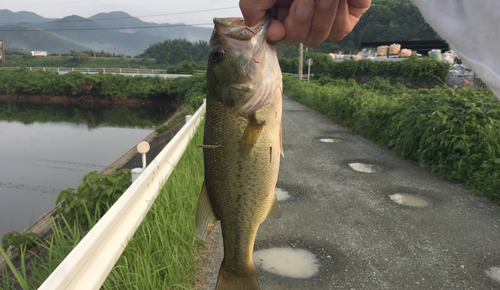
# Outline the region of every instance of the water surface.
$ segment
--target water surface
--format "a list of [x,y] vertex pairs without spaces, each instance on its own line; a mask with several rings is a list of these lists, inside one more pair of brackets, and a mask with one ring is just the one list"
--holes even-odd
[[67,188],[77,188],[83,176],[92,171],[101,171],[111,164],[153,131],[155,125],[161,124],[174,111],[168,105],[136,108],[126,107],[117,108],[109,106],[105,107],[94,106],[90,107],[58,105],[54,106],[44,105],[0,103],[0,238],[7,232],[14,230],[20,232],[27,228],[44,214],[53,209],[59,192]]

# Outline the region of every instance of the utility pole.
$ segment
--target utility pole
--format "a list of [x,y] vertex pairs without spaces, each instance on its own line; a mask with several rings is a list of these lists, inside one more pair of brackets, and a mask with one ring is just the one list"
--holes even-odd
[[5,58],[4,49],[3,42],[4,41],[0,40],[0,60],[3,64],[5,62]]
[[303,45],[301,42],[299,45],[299,51],[298,68],[298,79],[301,80],[302,80],[303,70]]

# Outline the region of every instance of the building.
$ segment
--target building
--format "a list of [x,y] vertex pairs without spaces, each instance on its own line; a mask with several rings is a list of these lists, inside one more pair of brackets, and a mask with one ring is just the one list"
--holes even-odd
[[48,55],[47,52],[48,51],[31,51],[32,56],[36,56],[45,57]]

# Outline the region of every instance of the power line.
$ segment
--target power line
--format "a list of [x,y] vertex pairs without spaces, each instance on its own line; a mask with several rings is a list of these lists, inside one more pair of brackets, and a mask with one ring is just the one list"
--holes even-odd
[[178,15],[187,14],[205,12],[222,10],[226,10],[230,9],[239,8],[239,6],[232,6],[230,7],[217,8],[191,11],[179,12],[160,14],[153,15],[135,16],[127,16],[110,18],[94,19],[84,18],[86,19],[72,20],[60,20],[56,19],[52,21],[29,22],[8,23],[4,22],[0,23],[0,25],[11,24],[20,24],[18,23],[27,24],[31,24],[48,23],[56,21],[59,23],[64,22],[64,23],[69,22],[76,22],[91,21],[114,20],[118,19],[139,18],[155,17],[164,16]]
[[189,25],[185,24],[163,25],[151,26],[129,27],[124,27],[102,28],[64,28],[44,29],[40,29],[40,30],[25,28],[27,29],[0,29],[0,32],[13,32],[36,31],[79,31],[106,30],[113,30],[130,29],[153,28],[166,27],[164,28],[173,27],[193,26],[198,25],[212,25],[212,23],[197,23],[195,24],[191,24]]

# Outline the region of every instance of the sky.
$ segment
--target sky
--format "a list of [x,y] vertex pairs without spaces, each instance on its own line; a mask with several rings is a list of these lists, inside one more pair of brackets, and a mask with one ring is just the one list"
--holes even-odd
[[[81,16],[86,18],[101,12],[123,11],[146,22],[165,23],[184,23],[190,25],[194,24],[207,23],[206,27],[211,26],[213,17],[241,17],[241,13],[238,7],[239,0],[144,0],[140,1],[134,0],[42,0],[28,0],[6,1],[1,1],[0,9],[7,9],[14,12],[25,11],[33,12],[46,18],[62,18],[66,16],[75,15]],[[199,12],[174,15],[151,16],[155,15],[199,11],[201,10],[213,10],[211,11]]]

